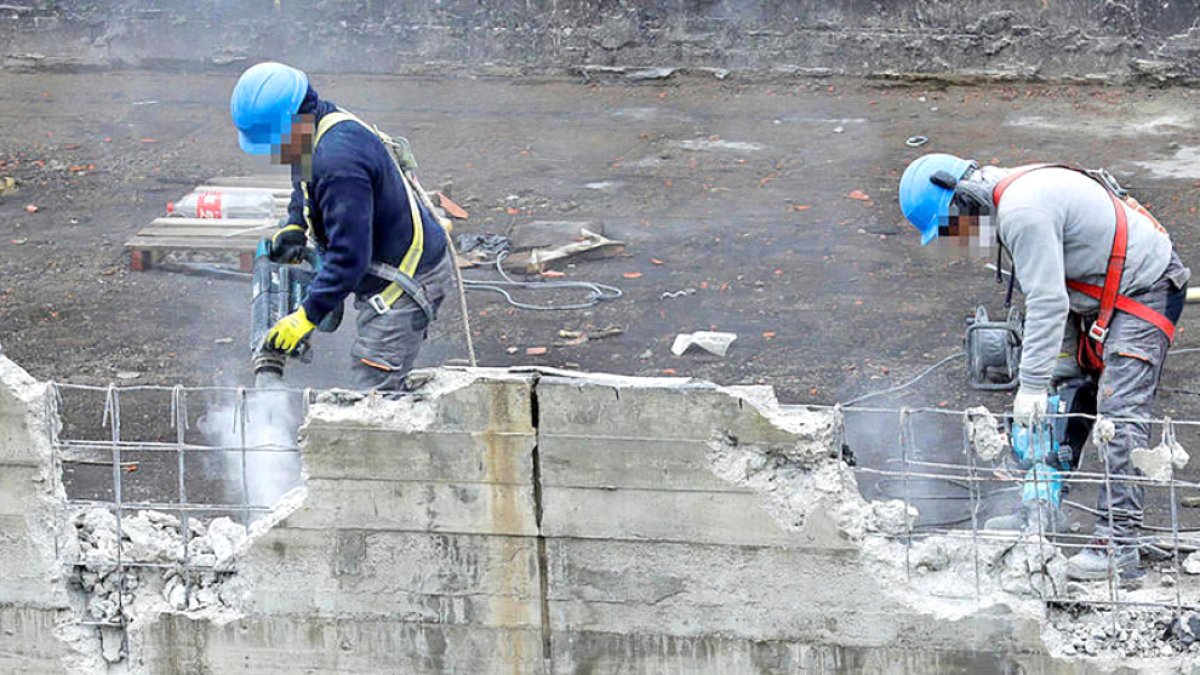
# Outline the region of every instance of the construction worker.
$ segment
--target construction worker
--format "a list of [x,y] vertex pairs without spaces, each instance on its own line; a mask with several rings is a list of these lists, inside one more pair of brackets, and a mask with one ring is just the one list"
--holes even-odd
[[[1106,172],[1087,172],[1064,165],[1038,165],[1009,169],[987,166],[946,154],[928,154],[909,164],[900,181],[899,194],[904,216],[921,232],[923,244],[948,235],[977,247],[998,246],[1011,258],[1014,277],[1025,298],[1025,322],[1018,388],[1013,404],[1013,423],[1030,430],[1047,411],[1048,396],[1053,389],[1065,401],[1087,401],[1092,386],[1096,412],[1115,421],[1115,435],[1100,447],[1112,479],[1111,492],[1101,485],[1093,540],[1069,560],[1067,574],[1074,579],[1103,579],[1114,569],[1122,572],[1140,565],[1137,538],[1143,512],[1143,488],[1120,477],[1137,475],[1130,458],[1133,450],[1148,445],[1149,419],[1161,372],[1184,302],[1190,272],[1181,262],[1165,229],[1137,202],[1127,197]],[[1075,468],[1083,442],[1075,433],[1074,458],[1064,470]],[[1062,406],[1053,413],[1072,410]]]
[[231,96],[231,114],[244,152],[272,156],[274,161],[291,166],[293,185],[287,225],[273,235],[271,258],[278,262],[298,262],[312,239],[323,262],[300,309],[279,321],[266,336],[269,345],[286,352],[294,350],[351,291],[356,294],[357,336],[351,351],[355,385],[361,389],[402,390],[432,320],[452,284],[453,271],[445,230],[428,210],[376,132],[329,101],[321,99],[304,72],[279,63],[261,63],[243,72]]

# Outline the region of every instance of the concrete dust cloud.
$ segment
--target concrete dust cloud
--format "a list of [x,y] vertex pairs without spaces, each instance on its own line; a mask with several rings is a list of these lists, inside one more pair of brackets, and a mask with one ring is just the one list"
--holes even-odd
[[[227,494],[252,506],[270,506],[290,490],[302,484],[301,465],[297,442],[297,433],[303,419],[302,393],[281,388],[283,383],[277,379],[270,382],[260,382],[260,389],[246,389],[243,401],[224,401],[213,405],[198,423],[200,431],[212,446],[226,448],[247,448],[246,452],[234,451],[219,451],[219,464]],[[243,455],[245,459],[245,468],[243,476]]]

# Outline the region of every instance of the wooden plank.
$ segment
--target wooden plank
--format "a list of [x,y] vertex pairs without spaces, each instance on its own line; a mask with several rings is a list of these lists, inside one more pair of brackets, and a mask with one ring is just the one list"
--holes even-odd
[[255,176],[237,176],[231,177],[221,176],[210,178],[205,184],[210,186],[257,187],[275,188],[280,187],[289,187],[291,183],[289,175],[257,175]]
[[256,241],[271,234],[269,230],[265,229],[248,231],[244,228],[203,228],[199,227],[183,228],[150,227],[141,229],[137,232],[137,236],[144,237],[192,237],[215,238],[254,238]]
[[222,226],[241,229],[263,225],[276,225],[276,220],[272,218],[240,219],[212,219],[169,217],[160,217],[152,220],[150,226],[173,227],[185,227],[192,226],[213,227]]
[[173,237],[144,237],[136,236],[125,243],[127,249],[138,251],[192,250],[223,251],[254,251],[257,247],[258,239],[234,238]]
[[282,197],[285,201],[290,197],[291,191],[291,187],[270,187],[236,186],[202,185],[193,189],[192,192],[226,192],[230,193],[241,192],[270,192],[277,200]]

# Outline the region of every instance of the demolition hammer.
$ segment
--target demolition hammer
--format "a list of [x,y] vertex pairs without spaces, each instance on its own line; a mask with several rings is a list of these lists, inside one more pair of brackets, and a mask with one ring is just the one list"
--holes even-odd
[[[311,362],[312,356],[307,339],[288,354],[265,343],[267,334],[278,321],[301,307],[307,295],[309,287],[321,267],[321,257],[309,247],[302,262],[293,264],[274,262],[270,259],[272,244],[270,238],[264,238],[258,244],[252,271],[252,286],[250,344],[256,388],[267,388],[281,385],[286,359],[295,358],[305,363]],[[343,314],[343,306],[339,306],[318,324],[317,331],[334,332],[340,324]]]

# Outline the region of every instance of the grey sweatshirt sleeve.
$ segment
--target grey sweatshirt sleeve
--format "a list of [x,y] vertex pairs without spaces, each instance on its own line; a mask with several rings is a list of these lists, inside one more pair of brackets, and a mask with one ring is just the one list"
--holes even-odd
[[1001,230],[1014,262],[1016,276],[1025,297],[1025,319],[1023,349],[1020,367],[1020,385],[1033,391],[1044,391],[1048,388],[1055,363],[1061,348],[1064,331],[1070,308],[1064,269],[1063,229],[1052,212],[1035,206],[1022,206],[1005,212]]

